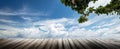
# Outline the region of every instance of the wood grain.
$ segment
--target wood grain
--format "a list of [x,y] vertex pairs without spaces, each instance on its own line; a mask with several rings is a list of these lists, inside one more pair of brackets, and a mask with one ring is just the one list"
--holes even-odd
[[120,40],[112,39],[0,39],[0,49],[120,49]]

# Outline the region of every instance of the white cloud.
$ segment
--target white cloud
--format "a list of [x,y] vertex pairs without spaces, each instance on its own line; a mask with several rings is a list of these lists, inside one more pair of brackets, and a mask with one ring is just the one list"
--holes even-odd
[[100,23],[99,23],[96,25],[91,28],[97,29],[95,28],[102,28],[107,27],[112,28],[110,27],[116,25],[120,24],[120,22],[118,16],[119,15],[112,15],[112,17],[108,17],[106,18],[111,18],[113,19],[109,20],[106,19]]
[[94,3],[92,2],[89,3],[88,7],[92,7],[96,8],[100,6],[105,6],[110,3],[111,0],[99,0]]
[[[0,15],[8,16],[13,15],[11,16],[15,15],[19,15],[23,17],[22,18],[25,20],[31,21],[28,24],[32,25],[31,26],[27,28],[20,28],[9,26],[4,25],[0,25],[0,27],[1,29],[5,29],[6,30],[0,30],[0,37],[16,37],[31,38],[64,38],[62,37],[67,38],[77,38],[84,37],[82,38],[87,37],[107,37],[111,38],[114,37],[112,38],[120,37],[120,32],[119,34],[120,30],[119,31],[120,27],[120,23],[119,19],[118,19],[114,17],[119,15],[114,14],[116,15],[110,15],[106,16],[108,15],[93,16],[93,17],[89,19],[90,20],[82,24],[77,23],[76,19],[64,18],[57,19],[47,20],[32,22],[32,18],[26,17],[24,16],[44,16],[49,15],[43,12],[35,12],[29,11],[29,9],[25,7],[22,7],[24,8],[17,11],[13,11],[9,9],[10,10],[3,10],[5,9],[0,10]],[[110,3],[111,0],[99,0],[95,3],[91,2],[89,3],[89,7],[90,7],[94,6],[96,8],[101,5],[104,6]],[[11,20],[1,19],[0,18],[0,22],[11,23],[18,23],[16,22]]]
[[[43,25],[39,27],[36,27],[32,26],[34,27],[24,28],[20,28],[22,29],[12,27],[4,26],[0,28],[5,29],[7,30],[2,30],[0,31],[1,33],[1,37],[2,35],[7,37],[9,34],[9,37],[19,36],[17,35],[19,34],[23,34],[21,35],[25,38],[43,38],[44,36],[44,38],[50,35],[51,33],[51,37],[61,36],[62,35],[66,33],[65,28],[63,23],[65,22],[63,21],[68,21],[68,19],[64,18],[60,19],[50,20],[43,21],[35,22],[35,25]],[[13,33],[14,35],[14,36],[10,34]],[[2,26],[2,25],[1,24],[1,26]],[[10,30],[10,28],[11,28],[11,29]],[[13,29],[12,30],[12,28],[13,28]],[[17,30],[18,30],[18,31],[17,32]],[[9,32],[10,32],[11,33],[9,33]],[[49,35],[49,33],[50,33],[50,34]],[[11,35],[12,36],[10,36],[10,35]]]
[[16,16],[14,15],[21,16],[47,16],[48,14],[40,12],[8,12],[0,11],[0,15],[9,16]]
[[88,26],[100,21],[108,18],[113,18],[115,16],[111,15],[112,16],[108,15],[108,16],[104,14],[99,16],[95,16],[91,19],[88,19],[90,20],[86,22],[79,25],[83,27],[84,26]]
[[0,29],[1,28],[6,30],[0,30],[0,36],[1,38],[4,37],[2,38],[12,37],[16,37],[19,32],[23,32],[23,30],[21,29],[10,26],[4,25],[0,25]]
[[[18,28],[11,27],[5,26],[0,26],[0,28],[4,29],[8,29],[6,30],[0,30],[0,34],[1,33],[0,35],[2,35],[4,34],[5,36],[9,36],[7,35],[14,37],[12,36],[20,37],[18,36],[22,35],[22,37],[27,38],[64,38],[62,37],[67,38],[77,38],[84,37],[82,38],[87,37],[85,38],[90,37],[105,37],[103,38],[107,37],[112,38],[113,35],[115,36],[113,38],[120,37],[119,35],[120,35],[119,31],[120,32],[119,28],[120,30],[120,22],[118,18],[113,18],[117,15],[112,15],[112,17],[107,17],[107,15],[100,15],[102,16],[97,16],[92,19],[88,20],[90,21],[88,24],[88,22],[84,24],[80,24],[76,23],[78,21],[75,21],[75,19],[62,18],[58,19],[47,20],[41,21],[33,22],[33,25],[31,27],[25,28],[20,28],[22,29]],[[92,28],[96,26],[101,26],[98,28]]]
[[0,19],[0,22],[9,23],[19,23],[11,20],[4,19]]
[[118,26],[115,26],[111,28],[107,31],[106,30],[106,34],[105,32],[103,36],[106,37],[115,38],[113,37],[119,38],[120,37],[120,33],[118,32],[120,32],[119,28],[120,30],[120,25],[116,25]]
[[[114,29],[111,29],[116,27],[111,27],[111,25],[114,26],[116,25],[119,26],[118,24],[119,22],[117,18],[114,18],[116,15],[110,15],[112,16],[108,15],[109,16],[105,15],[101,15],[99,16],[95,16],[92,20],[91,18],[88,22],[81,24],[77,24],[74,19],[69,19],[65,18],[52,20],[42,21],[44,22],[38,22],[34,24],[39,24],[44,26],[46,28],[50,28],[47,30],[52,31],[53,36],[54,35],[57,35],[58,36],[62,34],[62,31],[64,31],[64,32],[63,36],[66,37],[103,37],[104,35],[104,34],[108,33],[109,35],[109,32],[107,31],[112,30]],[[99,24],[103,22],[107,22],[108,23],[104,23],[99,26],[102,26],[103,24],[103,28],[95,29],[97,28],[91,29],[84,28],[82,27],[87,27],[91,28],[94,27]],[[71,28],[66,28],[65,26],[67,25],[65,24],[70,24],[68,26],[72,24],[68,22],[72,22],[71,21],[73,20],[72,25],[74,25],[69,27]],[[90,25],[93,25],[94,23],[95,26],[90,27]],[[111,21],[109,21],[111,17],[112,18],[113,18]],[[111,31],[113,33],[116,31]],[[66,23],[67,21],[68,23]]]
[[[33,23],[34,25],[44,25],[44,26],[50,26],[50,25],[59,24],[59,25],[62,24],[62,25],[68,25],[68,24],[76,24],[76,23],[74,23],[74,20],[73,19],[61,18],[60,19],[44,20],[43,21],[38,21]],[[77,22],[77,21],[76,21]],[[49,24],[49,25],[48,25]]]
[[32,21],[33,20],[29,17],[23,16],[20,18],[24,18],[23,19],[28,21]]
[[43,37],[48,33],[40,31],[39,28],[36,28],[32,27],[30,28],[26,28],[22,29],[25,31],[23,31],[24,35],[24,37],[29,38],[42,38]]
[[0,15],[7,16],[45,16],[50,15],[48,13],[39,11],[33,11],[27,8],[28,7],[23,7],[23,8],[15,11],[11,9],[7,8],[8,9],[0,9]]
[[[53,37],[54,36],[60,36],[64,34],[64,36],[67,32],[65,26],[70,19],[63,18],[59,19],[49,20],[36,22],[35,21],[34,25],[43,25],[39,28],[45,31],[47,31],[51,33]],[[66,23],[66,24],[65,25],[65,23]]]

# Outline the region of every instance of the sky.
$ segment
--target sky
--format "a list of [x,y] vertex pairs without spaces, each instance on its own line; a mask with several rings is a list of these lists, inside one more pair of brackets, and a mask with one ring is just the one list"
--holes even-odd
[[[98,38],[119,38],[120,36],[120,22],[119,15],[115,14],[115,13],[112,15],[108,14],[110,15],[101,14],[103,15],[96,15],[95,13],[91,13],[88,17],[89,21],[86,22],[81,24],[77,21],[80,15],[75,11],[71,10],[71,8],[69,7],[64,6],[60,1],[61,0],[0,0],[0,38],[91,38],[89,37]],[[88,8],[91,7],[97,8],[98,7],[101,5],[102,6],[104,6],[110,3],[111,0],[98,0],[96,3],[90,2]]]

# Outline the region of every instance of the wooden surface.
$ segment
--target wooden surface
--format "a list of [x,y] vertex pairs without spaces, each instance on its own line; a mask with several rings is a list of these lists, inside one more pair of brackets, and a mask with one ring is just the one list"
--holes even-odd
[[110,39],[0,39],[0,49],[120,49],[120,40]]

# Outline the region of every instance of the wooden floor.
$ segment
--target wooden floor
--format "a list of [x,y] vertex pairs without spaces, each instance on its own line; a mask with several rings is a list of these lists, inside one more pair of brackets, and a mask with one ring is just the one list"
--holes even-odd
[[110,39],[0,39],[0,49],[120,49],[120,40]]

